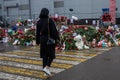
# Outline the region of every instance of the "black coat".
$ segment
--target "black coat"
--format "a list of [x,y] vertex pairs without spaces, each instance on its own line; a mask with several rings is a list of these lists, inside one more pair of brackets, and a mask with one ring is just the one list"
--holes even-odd
[[[55,45],[48,46],[46,43],[47,43],[48,37],[48,18],[44,18],[40,19],[37,23],[36,38],[36,43],[39,44],[40,44],[40,57],[42,58],[46,56],[48,56],[54,58],[55,58]],[[55,25],[54,21],[53,20],[49,18],[49,23],[50,37],[54,39],[55,41],[59,40],[59,34]]]

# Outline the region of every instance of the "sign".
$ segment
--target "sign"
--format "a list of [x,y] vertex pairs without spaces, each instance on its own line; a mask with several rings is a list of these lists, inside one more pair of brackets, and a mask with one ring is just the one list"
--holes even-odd
[[115,24],[116,22],[116,0],[110,0],[110,12],[111,18],[111,22]]

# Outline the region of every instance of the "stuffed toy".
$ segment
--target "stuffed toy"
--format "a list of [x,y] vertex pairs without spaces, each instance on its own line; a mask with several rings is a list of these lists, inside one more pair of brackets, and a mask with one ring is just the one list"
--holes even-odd
[[84,46],[84,42],[81,35],[78,35],[74,37],[74,40],[77,42],[75,44],[79,50],[81,49],[85,49],[83,48],[88,49],[89,49],[89,47],[85,45]]

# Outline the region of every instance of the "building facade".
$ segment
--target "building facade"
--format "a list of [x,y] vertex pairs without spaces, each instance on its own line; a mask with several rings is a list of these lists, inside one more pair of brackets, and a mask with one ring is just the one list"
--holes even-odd
[[[37,18],[39,14],[41,9],[44,7],[48,8],[50,12],[50,15],[54,15],[56,14],[60,15],[64,15],[68,17],[69,19],[73,15],[79,18],[79,19],[92,18],[99,18],[102,14],[102,8],[109,8],[109,0],[0,0],[0,15],[4,17],[5,18],[7,17],[11,19],[12,20],[13,20],[20,17],[20,18],[25,19],[32,18],[30,19],[35,19]],[[116,14],[119,19],[120,15],[120,8],[118,7],[120,7],[119,3],[120,5],[120,0],[116,0],[117,2],[117,9]]]

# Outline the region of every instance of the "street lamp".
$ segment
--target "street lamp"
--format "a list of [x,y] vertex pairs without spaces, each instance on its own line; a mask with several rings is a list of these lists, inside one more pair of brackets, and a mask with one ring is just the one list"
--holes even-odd
[[2,0],[2,21],[4,17],[4,0]]
[[32,16],[31,9],[31,0],[28,0],[29,4],[29,17],[31,20],[31,14]]
[[70,23],[73,24],[74,22],[72,18],[72,14],[73,10],[72,8],[69,9],[70,13]]
[[72,8],[69,9],[70,13],[70,18],[71,18],[73,10]]
[[72,12],[73,10],[74,9],[70,8],[69,11]]

